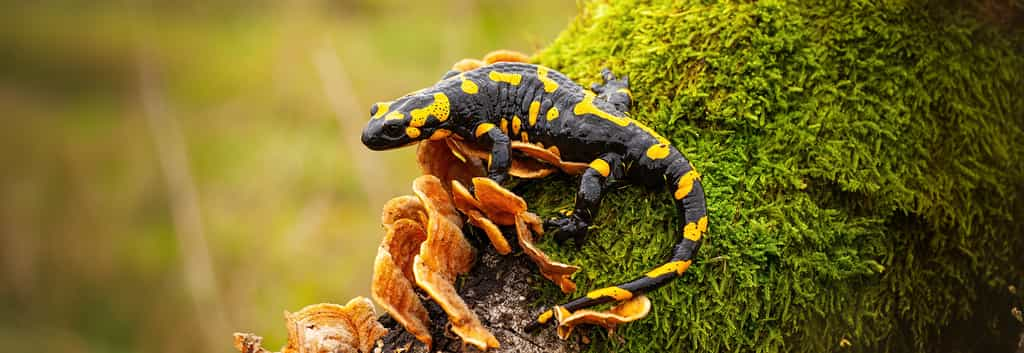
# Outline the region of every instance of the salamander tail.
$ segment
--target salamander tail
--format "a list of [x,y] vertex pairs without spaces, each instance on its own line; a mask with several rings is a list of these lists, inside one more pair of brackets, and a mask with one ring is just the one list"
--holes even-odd
[[610,302],[627,300],[661,287],[681,276],[692,264],[701,244],[703,236],[707,233],[708,225],[707,211],[703,187],[700,180],[700,175],[686,159],[681,157],[669,165],[666,172],[666,180],[670,181],[669,189],[673,194],[677,209],[684,221],[681,239],[674,245],[670,259],[666,263],[627,283],[591,291],[584,296],[543,312],[537,319],[524,329],[529,332],[540,328],[554,317],[554,310],[566,310],[570,312]]

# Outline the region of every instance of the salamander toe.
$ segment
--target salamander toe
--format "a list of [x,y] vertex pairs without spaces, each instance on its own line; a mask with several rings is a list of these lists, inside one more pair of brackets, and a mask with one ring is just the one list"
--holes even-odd
[[554,232],[555,240],[560,244],[564,244],[565,241],[572,238],[578,248],[583,245],[590,224],[575,216],[567,216],[569,217],[556,218],[545,221],[544,225],[546,229]]

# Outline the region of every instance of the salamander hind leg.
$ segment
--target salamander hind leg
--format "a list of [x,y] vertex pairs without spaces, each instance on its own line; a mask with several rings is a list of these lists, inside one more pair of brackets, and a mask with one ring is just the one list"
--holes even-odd
[[[673,195],[677,210],[685,225],[682,230],[682,235],[672,250],[669,259],[664,263],[632,281],[591,291],[586,295],[544,311],[525,328],[528,332],[538,329],[551,322],[553,318],[557,321],[559,316],[564,317],[579,310],[606,303],[627,301],[666,285],[686,272],[693,263],[702,242],[708,231],[708,216],[705,197],[700,174],[681,154],[677,154],[663,176]],[[564,323],[559,322],[560,330]]]
[[552,219],[545,222],[545,227],[555,231],[555,240],[561,243],[568,239],[573,238],[577,246],[581,246],[587,234],[588,229],[597,215],[606,185],[611,180],[622,177],[623,169],[620,155],[613,153],[608,153],[599,158],[594,160],[582,175],[579,189],[577,195],[574,211],[565,217]]
[[595,84],[591,86],[592,90],[597,94],[599,99],[602,99],[612,104],[621,112],[626,113],[630,110],[632,99],[632,94],[629,88],[629,79],[627,74],[617,78],[608,68],[602,69],[602,78],[604,82],[601,84]]

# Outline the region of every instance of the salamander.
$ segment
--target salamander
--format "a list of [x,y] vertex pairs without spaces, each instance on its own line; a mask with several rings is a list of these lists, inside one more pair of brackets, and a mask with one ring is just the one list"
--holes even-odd
[[370,109],[371,118],[362,133],[362,143],[372,150],[386,150],[409,145],[425,139],[441,139],[454,135],[490,148],[490,156],[487,165],[487,176],[500,184],[509,178],[511,140],[557,147],[563,160],[590,164],[582,174],[573,212],[545,222],[545,228],[553,230],[559,243],[574,237],[578,247],[598,213],[602,198],[610,181],[619,180],[650,187],[668,188],[683,221],[682,234],[665,263],[629,282],[592,291],[583,296],[543,312],[526,328],[529,332],[549,322],[556,310],[574,311],[604,303],[626,300],[663,286],[684,273],[692,264],[708,228],[706,203],[700,175],[691,163],[670,141],[650,128],[628,116],[632,98],[627,77],[616,77],[606,68],[602,73],[603,82],[586,89],[556,70],[528,63],[500,62],[463,72],[450,71],[432,86],[388,102],[376,103]]

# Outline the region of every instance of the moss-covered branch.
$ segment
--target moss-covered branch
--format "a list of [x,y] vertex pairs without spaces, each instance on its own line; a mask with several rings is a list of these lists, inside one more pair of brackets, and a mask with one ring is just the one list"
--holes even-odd
[[[999,307],[993,299],[1006,298],[1006,286],[1023,280],[1024,239],[1021,227],[1024,141],[1024,60],[1017,34],[986,25],[969,11],[934,2],[876,1],[826,2],[596,1],[587,3],[569,29],[537,57],[539,61],[586,83],[595,82],[602,66],[630,76],[636,103],[633,117],[663,133],[687,154],[704,176],[711,213],[711,234],[695,265],[682,280],[651,295],[655,308],[650,318],[619,330],[625,342],[604,340],[596,333],[590,350],[623,352],[837,351],[845,347],[867,351],[932,351],[979,346],[961,343],[1007,342],[1020,331],[991,323],[1010,322],[1009,306]],[[668,195],[627,187],[609,193],[593,235],[581,250],[547,243],[545,249],[558,258],[585,268],[576,278],[582,291],[630,279],[662,261],[682,225],[675,219]],[[530,188],[524,196],[543,217],[571,207],[575,181],[566,179]],[[556,304],[566,298],[548,285],[544,304]]]

